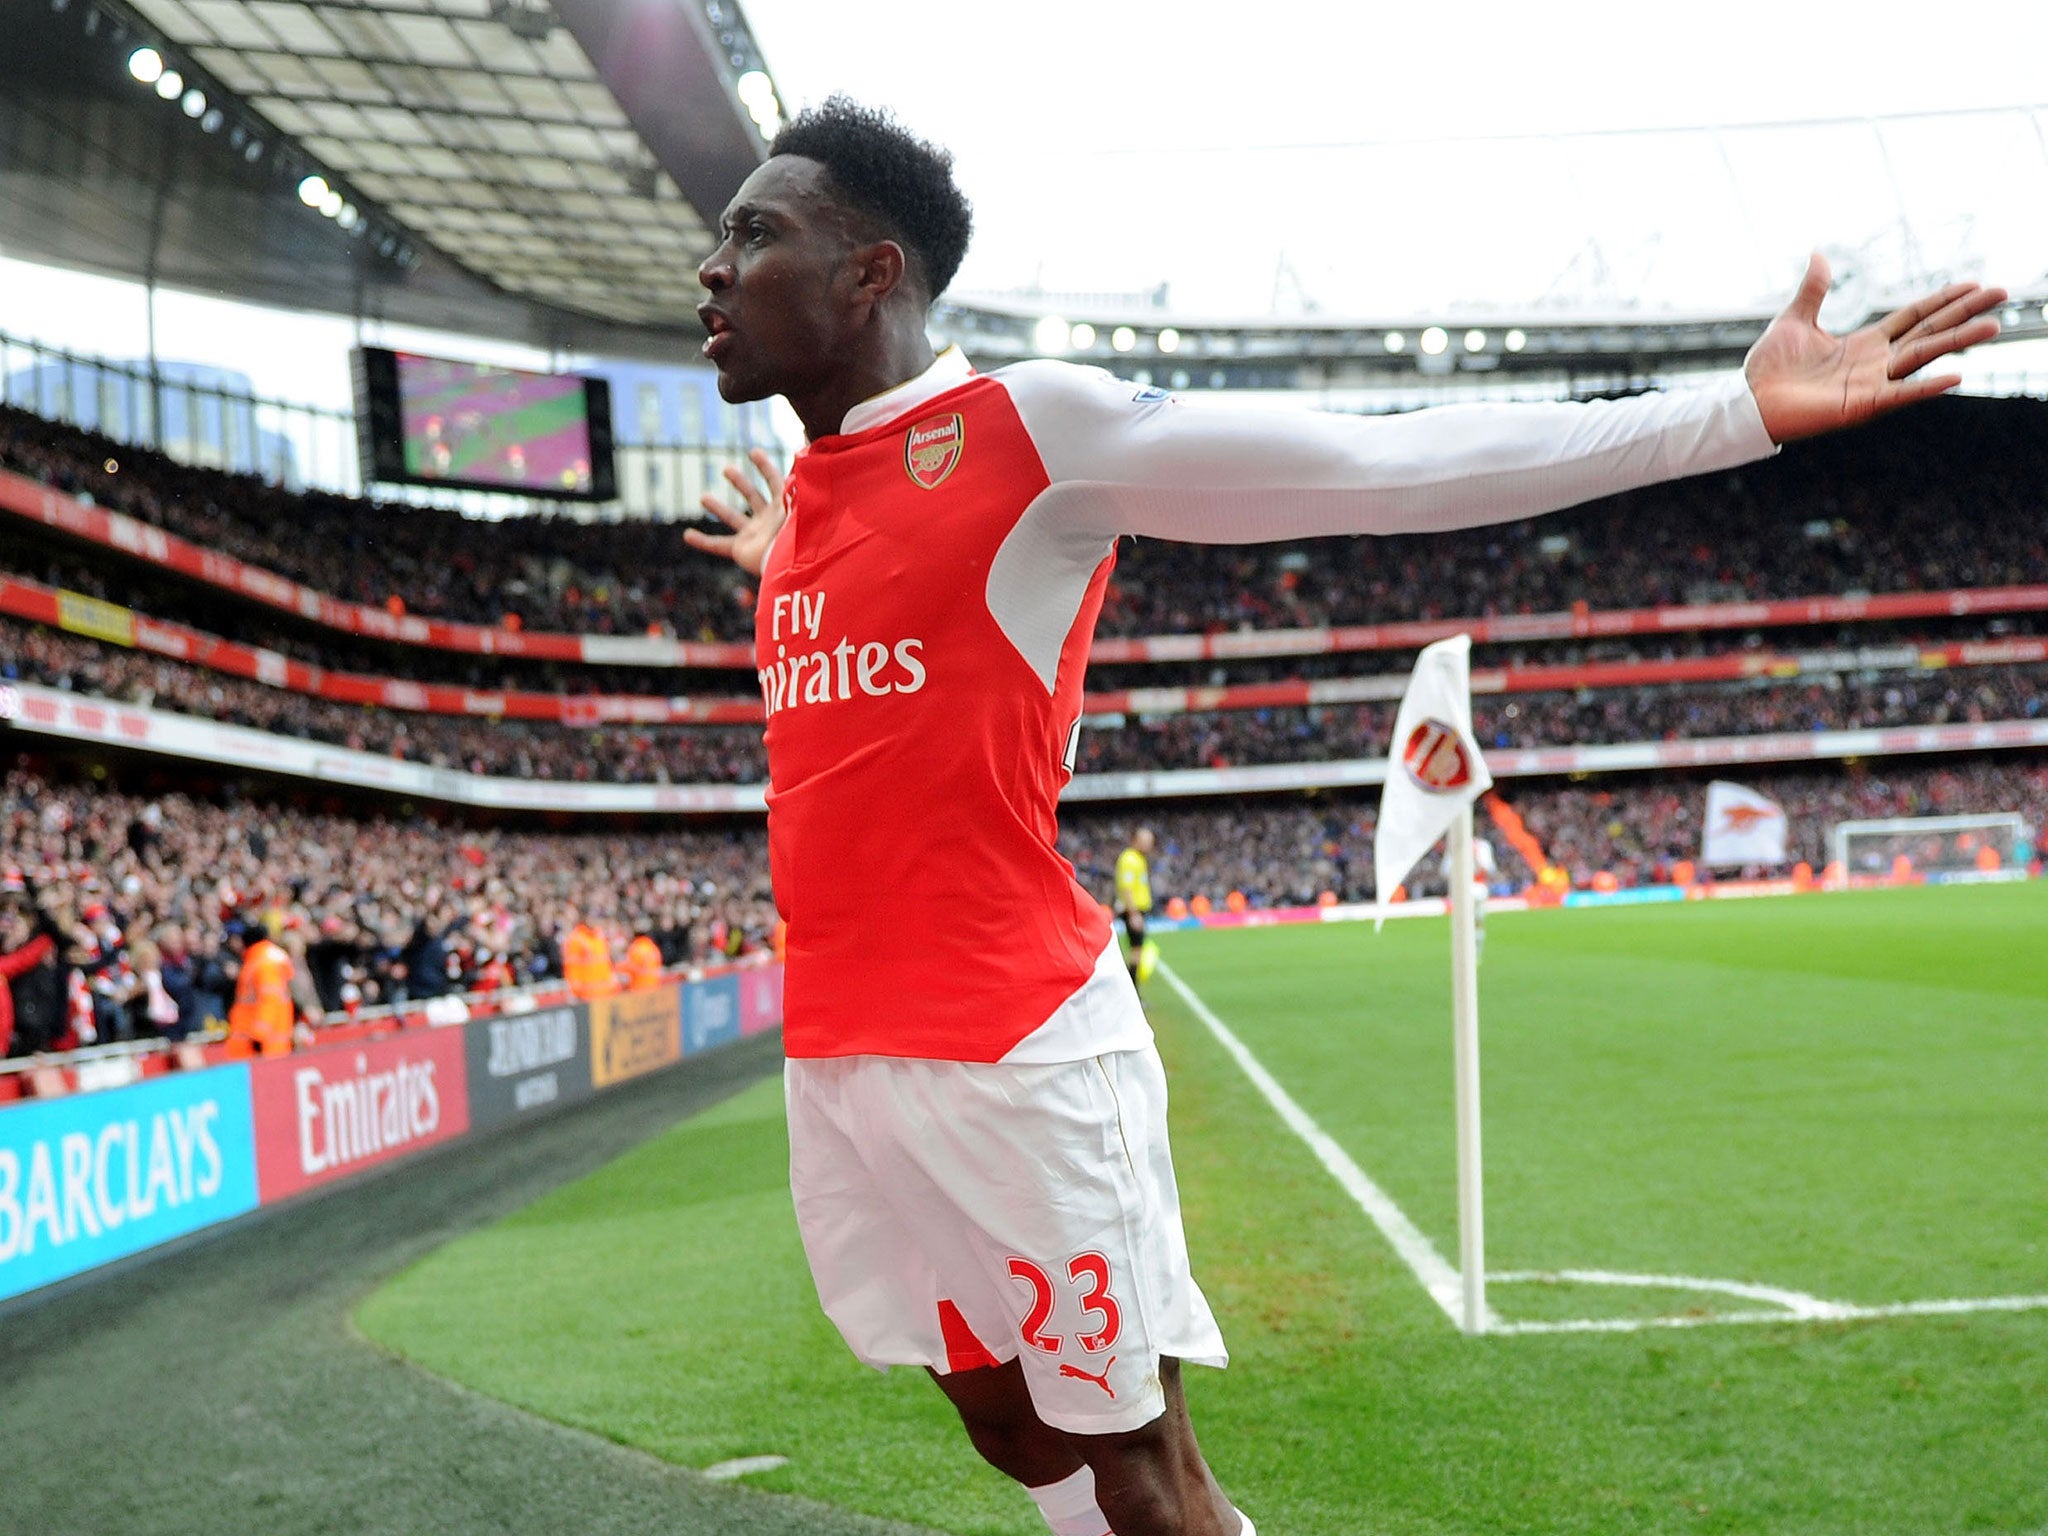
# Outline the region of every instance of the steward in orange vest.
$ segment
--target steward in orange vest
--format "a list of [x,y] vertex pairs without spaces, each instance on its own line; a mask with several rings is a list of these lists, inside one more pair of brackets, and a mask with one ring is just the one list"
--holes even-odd
[[611,960],[609,944],[598,929],[585,921],[578,921],[562,944],[564,978],[575,996],[584,1000],[610,995],[619,989]]
[[259,938],[245,948],[229,1017],[228,1054],[236,1057],[289,1055],[293,1044],[294,1006],[291,990],[294,973],[293,961],[284,948],[268,938]]
[[659,948],[650,936],[643,934],[634,938],[628,948],[624,968],[626,989],[633,991],[650,990],[660,983],[662,964]]

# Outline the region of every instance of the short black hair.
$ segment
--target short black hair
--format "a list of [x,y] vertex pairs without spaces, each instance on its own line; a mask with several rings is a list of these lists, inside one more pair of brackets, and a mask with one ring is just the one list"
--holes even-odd
[[950,284],[964,257],[972,231],[972,207],[953,179],[951,153],[911,134],[884,111],[863,106],[842,95],[834,95],[821,106],[805,110],[783,127],[770,145],[770,154],[805,157],[823,164],[834,189],[850,207],[880,222],[889,237],[902,244],[920,268],[930,296],[936,298]]

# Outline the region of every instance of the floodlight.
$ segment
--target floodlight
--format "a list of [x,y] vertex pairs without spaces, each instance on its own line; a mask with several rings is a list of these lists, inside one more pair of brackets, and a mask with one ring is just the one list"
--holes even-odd
[[1130,352],[1136,345],[1136,332],[1131,326],[1117,326],[1111,336],[1112,347],[1118,352]]
[[1525,348],[1527,340],[1526,333],[1518,327],[1507,331],[1504,337],[1504,345],[1506,350],[1511,353],[1518,353]]
[[1093,346],[1097,338],[1096,329],[1086,321],[1073,325],[1071,332],[1071,343],[1075,349],[1086,349]]
[[1067,352],[1071,343],[1071,330],[1068,323],[1058,316],[1048,315],[1040,319],[1034,328],[1033,336],[1035,349],[1042,354],[1055,354]]
[[1484,331],[1476,328],[1468,330],[1464,335],[1463,342],[1465,350],[1470,353],[1476,353],[1485,349],[1487,336]]
[[196,120],[204,114],[207,108],[207,101],[203,92],[196,87],[184,93],[181,103],[182,110],[187,117]]
[[146,85],[153,84],[163,75],[165,67],[162,56],[153,48],[143,47],[132,53],[128,61],[129,72],[136,81]]
[[766,72],[756,69],[742,73],[735,83],[736,94],[742,103],[754,108],[757,104],[772,105],[775,99],[773,84]]
[[1407,343],[1404,333],[1397,331],[1392,331],[1385,334],[1383,344],[1385,351],[1390,354],[1398,354],[1405,350]]
[[176,99],[182,94],[184,87],[183,77],[177,71],[167,69],[156,78],[155,85],[158,96],[167,101]]
[[1431,326],[1422,333],[1420,343],[1423,352],[1432,356],[1441,355],[1448,347],[1448,335],[1442,327]]
[[360,216],[359,212],[352,203],[344,202],[336,217],[337,223],[344,229],[354,229],[360,221]]
[[329,194],[329,188],[323,177],[316,175],[309,175],[300,182],[298,188],[298,195],[301,201],[310,208],[318,208]]
[[337,191],[330,189],[319,204],[319,211],[325,216],[331,219],[338,216],[345,204],[342,194]]
[[1180,333],[1174,327],[1165,327],[1157,334],[1157,349],[1163,353],[1174,353],[1179,349],[1181,341]]
[[203,131],[210,134],[218,131],[224,123],[224,114],[217,108],[210,108],[200,120],[200,125]]

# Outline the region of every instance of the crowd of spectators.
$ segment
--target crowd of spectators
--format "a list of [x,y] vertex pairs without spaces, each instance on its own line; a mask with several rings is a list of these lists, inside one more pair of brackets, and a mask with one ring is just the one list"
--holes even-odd
[[432,714],[328,701],[19,621],[0,619],[0,678],[29,682],[435,766],[518,778],[625,783],[759,782],[766,774],[760,726],[585,726]]
[[[2012,665],[1788,680],[1485,696],[1474,700],[1474,728],[1482,747],[1501,749],[2035,719],[2048,709],[2048,667]],[[1387,755],[1397,705],[1390,702],[1130,717],[1119,727],[1083,730],[1076,771],[1130,771],[1375,757]]]
[[[1886,592],[2041,581],[2047,573],[2048,406],[2035,400],[1943,399],[1877,425],[1789,447],[1775,459],[1734,472],[1638,491],[1549,518],[1454,534],[1213,548],[1138,541],[1125,545],[1104,606],[1102,634],[1159,634],[1528,612],[1865,591]],[[746,638],[752,594],[730,566],[688,550],[675,523],[591,524],[547,516],[480,525],[448,511],[281,490],[251,478],[189,467],[91,433],[0,406],[0,464],[349,600],[493,625],[513,616],[528,629]]]
[[[758,726],[607,726],[595,728],[431,714],[330,702],[37,626],[0,618],[0,676],[440,766],[515,777],[625,783],[759,782],[766,774]],[[1484,746],[1511,748],[2036,718],[2048,704],[2048,667],[1994,666],[1878,675],[1484,697],[1474,702],[1475,727]],[[1336,760],[1385,754],[1395,706],[1390,702],[1128,717],[1117,727],[1099,721],[1082,733],[1076,769],[1091,772]]]
[[482,654],[368,639],[285,615],[265,606],[220,601],[218,593],[142,567],[109,561],[105,553],[39,537],[41,529],[22,530],[0,522],[0,572],[112,602],[157,620],[185,625],[209,636],[273,652],[326,670],[491,691],[520,690],[576,695],[603,694],[731,694],[752,686],[751,668],[684,669],[571,663],[498,653]]
[[[0,571],[116,603],[147,615],[333,671],[463,687],[479,691],[521,690],[569,695],[733,696],[753,687],[749,668],[684,669],[581,664],[360,640],[341,632],[289,619],[266,608],[218,601],[215,594],[181,582],[0,522]],[[1681,660],[1770,650],[1804,652],[1899,646],[1922,647],[1989,638],[2023,638],[2048,631],[2048,615],[2016,613],[1929,616],[1906,621],[1864,621],[1755,630],[1697,629],[1581,639],[1474,644],[1473,667],[1546,666]],[[1398,651],[1331,653],[1203,661],[1092,664],[1086,677],[1089,690],[1313,680],[1405,671],[1409,656]]]
[[665,633],[690,638],[738,638],[747,632],[751,595],[732,567],[689,551],[676,523],[584,522],[566,515],[522,517],[484,524],[451,509],[383,503],[317,491],[289,491],[255,477],[191,466],[80,428],[0,405],[0,466],[149,522],[210,549],[281,574],[340,599],[427,616],[494,625],[513,614],[527,629],[607,634]]
[[1241,547],[1199,548],[1146,541],[1126,546],[1104,610],[1103,634],[1160,634],[1562,611],[1582,603],[1593,610],[1858,592],[1891,592],[1999,585],[2048,579],[2048,406],[2038,401],[1951,398],[1861,429],[1789,446],[1774,459],[1733,472],[1653,487],[1544,518],[1450,534]]
[[[1116,857],[1139,826],[1152,828],[1158,843],[1151,867],[1155,906],[1203,894],[1220,907],[1231,891],[1242,892],[1254,908],[1315,904],[1326,891],[1345,901],[1372,899],[1377,794],[1347,793],[1196,801],[1129,807],[1071,807],[1062,816],[1061,848],[1092,891],[1109,899]],[[1879,762],[1857,771],[1830,763],[1742,775],[1740,781],[1780,802],[1789,814],[1788,855],[1820,871],[1829,858],[1831,829],[1844,820],[2017,811],[2033,830],[2036,850],[2048,847],[2048,763],[1981,759]],[[1680,861],[1698,860],[1706,791],[1705,779],[1661,776],[1605,779],[1586,784],[1505,782],[1496,787],[1501,798],[1524,822],[1547,858],[1583,889],[1605,871],[1623,887],[1665,880]],[[1535,882],[1535,872],[1482,811],[1477,822],[1499,862],[1498,892],[1520,891]],[[1418,892],[1442,889],[1438,862],[1426,859],[1414,888]]]
[[[289,803],[169,793],[145,796],[13,770],[0,783],[0,1005],[0,1048],[23,1052],[133,1034],[185,1035],[224,1011],[243,943],[273,933],[296,958],[311,1010],[344,1011],[561,974],[561,937],[582,916],[618,937],[648,932],[670,963],[695,962],[765,942],[774,922],[759,822],[630,832],[542,832],[310,811]],[[1225,548],[1128,543],[1109,586],[1101,634],[1185,633],[2048,581],[2048,406],[2032,401],[1945,400],[1870,429],[1795,447],[1762,466],[1626,495],[1549,519],[1446,536]],[[405,612],[536,630],[746,639],[753,591],[730,566],[689,551],[675,525],[530,518],[480,525],[451,511],[294,492],[172,460],[0,406],[0,464],[342,598]],[[0,676],[481,774],[629,783],[759,781],[765,770],[758,727],[571,727],[340,705],[16,620],[0,620]],[[2006,666],[1480,698],[1474,714],[1481,741],[1502,748],[2040,717],[2048,667]],[[1372,896],[1373,795],[1327,795],[1068,811],[1061,846],[1105,898],[1116,854],[1141,820],[1160,836],[1152,883],[1159,899],[1240,892],[1257,907]],[[0,538],[0,565],[329,667],[494,690],[748,693],[751,677],[568,667],[382,648],[307,629],[11,525]],[[1655,881],[1697,854],[1704,782],[1666,776],[1502,787],[1545,853],[1574,883]],[[2014,810],[2048,828],[2048,765],[1981,759],[1804,767],[1742,777],[1789,810],[1794,858],[1822,865],[1831,826],[1849,818]],[[1387,751],[1391,702],[1096,721],[1081,737],[1080,772],[1374,757]],[[1096,688],[1391,671],[1369,657],[1094,671]],[[1709,653],[1758,645],[1758,635],[1736,633],[1492,650],[1482,660],[1545,662]],[[1505,889],[1536,878],[1507,840],[1493,838]],[[1843,646],[1881,644],[1904,633],[1868,625],[1838,632]]]
[[774,928],[761,826],[676,828],[655,834],[525,832],[307,812],[283,804],[171,794],[143,797],[88,784],[53,782],[16,768],[0,786],[0,956],[38,951],[12,983],[12,1054],[143,1034],[179,1038],[225,1015],[242,945],[257,933],[274,933],[300,958],[310,1009],[343,1012],[561,976],[561,939],[580,916],[618,940],[646,933],[669,964],[698,963],[765,944]]
[[[609,783],[760,782],[766,774],[759,726],[581,726],[433,714],[330,702],[39,626],[0,618],[0,676],[478,774]],[[1484,746],[1510,748],[2035,718],[2048,706],[2048,667],[2008,665],[1853,677],[1494,696],[1475,700],[1474,725]],[[1081,734],[1077,771],[1100,772],[1361,758],[1386,754],[1396,705],[1390,702],[1130,717],[1119,727],[1097,722]]]
[[[324,813],[256,799],[134,794],[91,783],[51,781],[16,768],[0,784],[0,1005],[12,1054],[143,1035],[185,1036],[224,1014],[245,942],[275,934],[299,963],[308,1011],[331,1014],[561,976],[561,939],[582,918],[619,940],[648,933],[668,964],[701,963],[768,943],[774,926],[763,826],[755,821],[614,833],[544,832]],[[1140,824],[1158,836],[1151,880],[1157,901],[1241,892],[1253,908],[1371,899],[1376,796],[1352,793],[1068,809],[1060,842],[1088,886],[1108,899],[1116,856]],[[1858,770],[1823,763],[1743,777],[1789,811],[1791,857],[1822,867],[1833,826],[1847,819],[2018,811],[2038,846],[2048,833],[2048,763],[1982,759],[1879,762]],[[1678,862],[1698,858],[1705,780],[1664,775],[1576,784],[1507,782],[1498,790],[1551,861],[1581,887],[1606,874],[1623,887],[1668,878]],[[1537,874],[1481,815],[1499,863],[1497,891],[1523,890]],[[1427,862],[1412,890],[1428,891],[1437,871]]]

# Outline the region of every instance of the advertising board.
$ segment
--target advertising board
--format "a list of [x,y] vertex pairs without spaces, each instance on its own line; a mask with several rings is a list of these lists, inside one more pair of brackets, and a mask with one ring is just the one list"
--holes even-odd
[[591,1072],[592,1085],[601,1090],[677,1062],[682,1054],[679,996],[680,989],[672,984],[647,991],[618,993],[589,1003]]
[[775,1028],[780,1024],[782,1013],[783,968],[780,964],[753,968],[740,974],[740,1014],[741,1034],[749,1036]]
[[418,1029],[385,1039],[256,1062],[249,1067],[261,1195],[266,1204],[460,1136],[469,1129],[464,1030]]
[[227,1066],[200,1073],[166,1075],[127,1088],[21,1105],[0,1113],[0,1299],[20,1294],[248,1212],[258,1204],[257,1164],[251,1118],[250,1072],[246,1066]]
[[742,1033],[742,1001],[739,975],[729,973],[689,983],[682,993],[682,1049],[689,1056],[739,1039]]
[[493,1126],[588,1097],[593,1092],[588,1009],[581,1005],[565,1005],[471,1022],[465,1029],[470,1120],[473,1128]]

